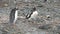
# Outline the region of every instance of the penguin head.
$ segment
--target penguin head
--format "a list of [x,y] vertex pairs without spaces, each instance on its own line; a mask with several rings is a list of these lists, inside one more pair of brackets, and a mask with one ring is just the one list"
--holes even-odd
[[14,11],[12,12],[16,11],[19,11],[18,7],[16,7],[12,9],[11,12]]
[[33,10],[31,11],[36,11],[36,7],[35,7],[31,9]]
[[18,10],[18,7],[15,7],[15,10]]

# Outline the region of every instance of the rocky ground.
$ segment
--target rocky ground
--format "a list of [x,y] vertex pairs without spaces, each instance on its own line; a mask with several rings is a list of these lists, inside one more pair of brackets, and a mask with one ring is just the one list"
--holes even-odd
[[[15,1],[17,2],[17,5],[14,4],[14,0],[0,0],[0,34],[60,34],[60,0],[19,0]],[[18,19],[16,23],[16,26],[14,28],[10,25],[8,24],[9,22],[9,15],[11,11],[11,9],[15,7],[15,6],[19,7],[19,11],[20,10],[18,14],[19,18]],[[39,14],[37,18],[35,19],[37,20],[32,20],[30,21],[26,19],[22,18],[19,17],[23,16],[25,17],[26,14],[31,12],[31,9],[34,7],[36,7]]]

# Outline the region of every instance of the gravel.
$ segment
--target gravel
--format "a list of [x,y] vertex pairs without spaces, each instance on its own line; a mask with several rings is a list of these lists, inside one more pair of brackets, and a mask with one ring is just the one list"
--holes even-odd
[[[17,5],[14,4],[14,1],[16,0],[0,0],[0,34],[60,34],[60,0],[17,0]],[[15,7],[15,6],[19,7],[19,11],[20,10],[18,14],[19,17],[21,16],[25,16],[23,17],[27,16],[25,15],[29,13],[30,14],[33,7],[36,7],[39,14],[36,20],[32,20],[30,21],[27,19],[23,18],[18,18],[17,22],[16,23],[15,27],[12,26],[8,24],[9,22],[9,16],[11,9]],[[4,5],[5,5],[5,6],[4,7]]]

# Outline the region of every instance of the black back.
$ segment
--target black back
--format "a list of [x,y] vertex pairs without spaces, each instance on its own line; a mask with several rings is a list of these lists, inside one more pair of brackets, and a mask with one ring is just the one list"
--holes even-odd
[[17,8],[15,8],[11,10],[10,15],[10,23],[14,23],[13,22],[15,18],[15,11],[19,9]]

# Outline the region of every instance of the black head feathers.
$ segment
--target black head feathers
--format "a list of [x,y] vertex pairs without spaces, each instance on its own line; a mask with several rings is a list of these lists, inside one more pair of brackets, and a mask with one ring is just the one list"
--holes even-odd
[[18,10],[18,7],[13,8],[16,10]]
[[31,11],[36,11],[36,7],[35,7],[31,9],[33,10]]
[[19,9],[16,7],[14,8],[10,11],[15,11]]

